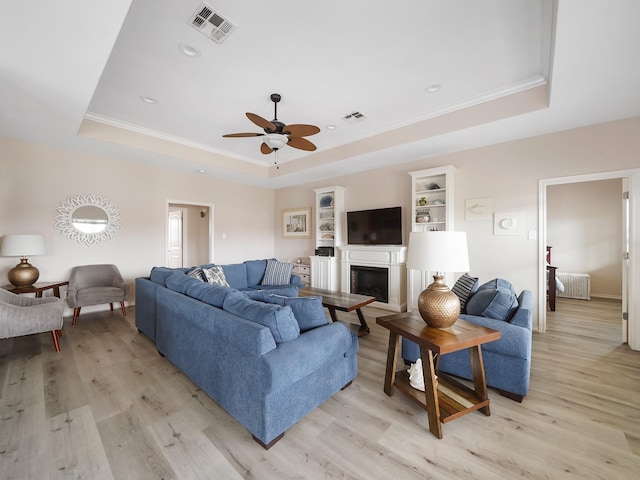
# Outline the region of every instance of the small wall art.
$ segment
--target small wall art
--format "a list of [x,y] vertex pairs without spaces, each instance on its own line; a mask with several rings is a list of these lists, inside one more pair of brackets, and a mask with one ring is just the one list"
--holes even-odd
[[284,238],[311,238],[311,207],[305,207],[303,208],[288,209],[282,211],[282,234]]
[[474,199],[467,199],[465,202],[465,218],[467,221],[472,220],[491,220],[493,211],[492,202],[492,198],[478,198]]
[[495,213],[494,218],[494,235],[510,235],[514,236],[519,235],[523,235],[523,227],[522,214],[519,212],[503,212],[501,213]]

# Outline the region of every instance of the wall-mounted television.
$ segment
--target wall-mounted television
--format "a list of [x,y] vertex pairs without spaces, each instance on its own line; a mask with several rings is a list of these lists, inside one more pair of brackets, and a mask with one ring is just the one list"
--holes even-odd
[[348,245],[402,245],[402,214],[401,207],[395,207],[347,212],[348,234]]

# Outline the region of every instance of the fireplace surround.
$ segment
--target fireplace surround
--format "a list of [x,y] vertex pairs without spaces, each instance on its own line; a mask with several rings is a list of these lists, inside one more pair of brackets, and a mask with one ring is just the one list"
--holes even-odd
[[[378,308],[401,312],[406,311],[406,258],[407,250],[405,246],[380,246],[344,245],[339,247],[341,264],[340,268],[341,274],[341,291],[348,293],[359,293],[364,295],[375,296],[377,300],[370,305]],[[376,285],[381,275],[386,275],[387,282],[386,289],[386,301],[380,290]],[[354,270],[356,275],[354,284]],[[352,291],[354,287],[359,291]]]

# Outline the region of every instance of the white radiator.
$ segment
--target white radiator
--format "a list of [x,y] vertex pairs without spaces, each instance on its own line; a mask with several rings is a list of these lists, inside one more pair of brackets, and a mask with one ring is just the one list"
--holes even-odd
[[557,297],[590,300],[590,275],[585,273],[575,273],[563,272],[557,271],[557,277],[564,285],[564,292],[557,292]]

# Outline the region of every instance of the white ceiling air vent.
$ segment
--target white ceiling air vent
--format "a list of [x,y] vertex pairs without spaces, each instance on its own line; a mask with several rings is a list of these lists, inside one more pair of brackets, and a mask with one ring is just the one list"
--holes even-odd
[[353,124],[356,123],[366,120],[367,118],[365,115],[360,112],[356,111],[346,115],[342,118],[346,121]]
[[217,43],[223,43],[226,39],[237,27],[235,24],[217,12],[211,7],[205,3],[201,3],[194,13],[187,22],[194,28]]

